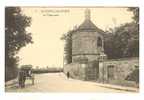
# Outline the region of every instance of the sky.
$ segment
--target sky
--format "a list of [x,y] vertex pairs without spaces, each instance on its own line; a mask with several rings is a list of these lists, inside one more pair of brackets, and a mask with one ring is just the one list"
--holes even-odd
[[[63,51],[64,45],[64,41],[60,40],[61,36],[68,31],[72,29],[73,29],[74,26],[78,26],[83,22],[85,18],[84,16],[84,12],[86,8],[81,7],[77,8],[78,7],[73,8],[67,7],[68,8],[62,7],[35,7],[22,7],[23,14],[32,18],[31,25],[31,26],[26,29],[27,31],[32,33],[32,37],[34,42],[33,44],[29,44],[21,49],[18,55],[20,57],[20,61],[19,64],[22,65],[30,64],[34,66],[34,67],[38,66],[42,68],[47,67],[63,67],[63,57],[64,49]],[[107,8],[105,7],[97,8],[91,7],[93,8],[89,8],[91,12],[91,19],[92,21],[95,25],[103,30],[107,30],[116,26],[132,21],[132,16],[133,16],[131,12],[127,11],[127,8]]]

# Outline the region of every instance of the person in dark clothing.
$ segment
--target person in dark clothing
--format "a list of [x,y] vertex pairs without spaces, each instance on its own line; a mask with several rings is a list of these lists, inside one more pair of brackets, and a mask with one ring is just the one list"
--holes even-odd
[[19,72],[18,79],[19,83],[19,87],[24,88],[25,86],[25,81],[26,79],[25,72],[21,70]]
[[67,77],[69,80],[70,75],[68,71],[67,73]]
[[26,76],[24,70],[23,72],[23,77],[22,88],[26,87],[25,86],[25,84]]

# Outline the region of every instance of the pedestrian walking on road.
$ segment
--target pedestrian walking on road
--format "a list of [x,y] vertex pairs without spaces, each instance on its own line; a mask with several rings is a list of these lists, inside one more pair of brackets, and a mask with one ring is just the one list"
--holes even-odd
[[67,73],[67,77],[69,80],[70,75],[68,71]]

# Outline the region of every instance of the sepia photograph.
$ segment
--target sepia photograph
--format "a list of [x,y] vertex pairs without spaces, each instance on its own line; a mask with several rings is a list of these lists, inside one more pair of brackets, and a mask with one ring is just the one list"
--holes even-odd
[[139,33],[139,7],[133,6],[6,6],[5,9],[5,92],[9,93],[30,92],[45,92],[49,93],[64,92],[80,92],[85,93],[89,92],[96,93],[139,93]]

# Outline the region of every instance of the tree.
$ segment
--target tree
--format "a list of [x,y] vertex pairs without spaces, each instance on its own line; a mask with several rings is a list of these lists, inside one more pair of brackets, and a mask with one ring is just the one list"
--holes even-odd
[[139,22],[139,8],[137,7],[130,7],[129,6],[128,11],[131,11],[133,13],[133,17],[132,17],[134,22],[138,24]]
[[72,63],[72,31],[70,31],[66,34],[63,34],[62,38],[61,36],[61,40],[65,40],[65,45],[64,50],[65,54],[64,52],[65,56],[66,57],[64,57],[66,61],[67,64]]
[[138,57],[139,55],[139,38],[138,29],[138,25],[133,23],[127,23],[125,24],[115,28],[115,33],[110,33],[109,31],[105,37],[105,46],[104,44],[105,53],[107,54],[108,58],[113,59],[119,58],[132,57]]
[[5,74],[5,79],[6,81],[16,77],[17,73],[16,70],[17,72],[17,67],[19,59],[18,55],[17,57],[16,55],[21,48],[25,46],[29,43],[33,43],[31,35],[31,33],[27,33],[26,28],[27,27],[29,27],[31,23],[31,18],[26,16],[23,14],[22,13],[21,8],[19,7],[6,7],[5,10],[5,69],[6,67]]
[[115,58],[114,49],[114,41],[113,43],[114,38],[114,34],[110,32],[105,32],[108,33],[104,35],[104,50],[107,55],[108,59],[110,59]]
[[138,23],[139,19],[138,14],[139,12],[138,8],[128,8],[128,11],[132,11],[133,13],[133,21],[130,23],[126,23],[120,26],[116,27],[113,29],[111,30],[113,31],[108,31],[105,37],[105,44],[104,46],[105,52],[108,56],[108,58],[113,59],[119,58],[132,57],[138,57],[139,55],[139,25]]

